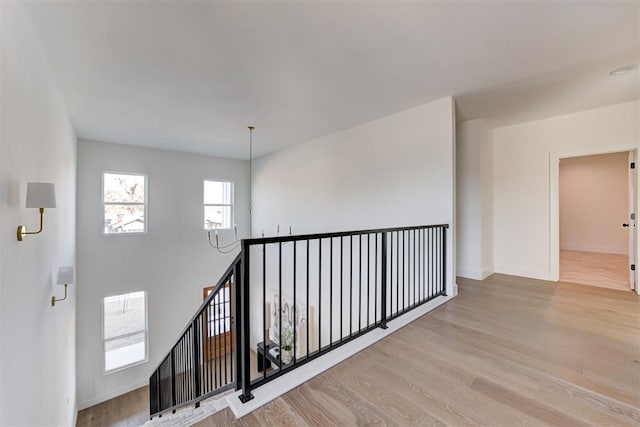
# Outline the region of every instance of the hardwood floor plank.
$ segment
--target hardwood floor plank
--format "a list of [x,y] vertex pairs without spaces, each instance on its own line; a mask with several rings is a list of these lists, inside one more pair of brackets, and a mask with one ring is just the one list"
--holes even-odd
[[[498,421],[500,425],[533,425],[534,421],[511,410],[502,408],[494,402],[489,399],[478,398],[469,388],[471,381],[452,381],[447,375],[437,374],[438,368],[430,369],[422,369],[426,365],[433,365],[432,361],[422,360],[427,363],[418,365],[410,359],[403,359],[399,364],[397,357],[377,350],[368,356],[375,360],[375,375],[370,377],[378,378],[381,387],[390,388],[393,392],[401,394],[404,398],[426,409],[448,425],[487,425],[494,424]],[[461,400],[467,402],[464,406],[459,404]]]
[[541,404],[537,401],[526,397],[505,388],[482,377],[477,377],[469,388],[477,392],[490,397],[496,401],[530,416],[534,417],[549,425],[567,427],[586,427],[587,425],[572,417],[562,413],[548,406]]
[[282,398],[277,398],[264,406],[245,417],[243,417],[244,422],[247,427],[271,425],[285,427],[303,427],[308,425],[300,415],[291,406],[284,402]]
[[84,426],[119,426],[124,427],[141,425],[149,419],[148,388],[145,386],[86,409],[79,411],[76,425],[81,427]]
[[337,420],[336,418],[332,416],[332,411],[323,410],[323,408],[330,408],[331,406],[322,395],[315,390],[312,381],[304,384],[296,388],[293,393],[288,393],[283,396],[283,400],[289,405],[296,408],[306,422],[312,425],[335,425]]
[[216,427],[220,426],[231,427],[246,427],[245,418],[237,419],[229,408],[226,408],[197,423],[193,426],[202,427]]
[[[302,386],[289,393],[282,397],[286,402],[295,407],[295,402],[299,400],[304,400],[305,409],[308,405],[312,405],[323,415],[317,415],[309,411],[301,410],[300,412],[306,415],[306,419],[309,424],[316,425],[324,425],[315,423],[325,418],[328,420],[326,425],[338,425],[342,424],[348,426],[357,425],[359,418],[358,414],[354,412],[350,406],[342,402],[340,398],[340,394],[335,395],[327,392],[323,385],[324,381],[319,380],[318,376]],[[301,388],[303,391],[303,397],[294,398],[289,395],[298,394]]]
[[[316,392],[323,396],[324,409],[338,425],[343,423],[351,425],[369,425],[373,424],[398,425],[390,414],[386,414],[372,402],[367,400],[360,392],[352,389],[347,386],[333,375],[333,370],[330,370],[312,379],[312,386]],[[342,416],[335,416],[337,410]]]
[[[405,392],[414,393],[420,392],[410,384],[406,383],[403,391],[396,387],[390,387],[390,383],[397,382],[400,378],[391,372],[381,373],[385,366],[385,358],[381,358],[384,354],[366,352],[368,354],[360,359],[356,368],[350,367],[343,369],[336,369],[332,371],[332,375],[342,382],[352,390],[357,390],[362,396],[389,415],[400,425],[414,425],[445,426],[446,424],[435,416],[430,414],[425,409],[424,399],[416,399],[408,398]],[[373,370],[380,375],[367,375]]]
[[563,413],[569,414],[587,424],[598,426],[637,426],[637,422],[633,421],[633,417],[629,417],[623,414],[619,415],[607,408],[602,408],[593,405],[593,401],[576,399],[565,390],[561,391],[556,391],[545,388],[541,388],[538,393],[533,396],[533,398],[546,405],[550,406]]

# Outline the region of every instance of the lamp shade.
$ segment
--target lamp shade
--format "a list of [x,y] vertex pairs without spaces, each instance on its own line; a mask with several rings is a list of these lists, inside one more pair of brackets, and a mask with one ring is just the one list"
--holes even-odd
[[73,267],[60,267],[58,273],[57,284],[60,285],[71,284],[75,282],[75,272]]
[[56,208],[55,191],[55,185],[52,183],[27,183],[27,189],[26,208]]

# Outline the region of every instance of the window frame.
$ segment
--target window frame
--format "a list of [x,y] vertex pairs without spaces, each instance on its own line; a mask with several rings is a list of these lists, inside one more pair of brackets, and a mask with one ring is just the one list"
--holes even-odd
[[[148,175],[143,173],[135,173],[119,171],[104,170],[102,173],[101,185],[102,184],[101,196],[102,206],[102,233],[104,236],[143,235],[148,234]],[[144,178],[144,202],[140,203],[136,202],[105,202],[105,174],[135,176]],[[144,210],[144,231],[112,233],[105,232],[105,207],[108,205],[143,206]]]
[[[235,214],[235,207],[234,209],[235,201],[235,183],[233,180],[225,178],[204,178],[202,181],[202,192],[203,200],[202,198],[203,207],[202,214],[203,212],[202,222],[204,231],[229,230],[233,229],[235,222],[234,216]],[[214,204],[209,204],[205,203],[204,196],[204,190],[206,182],[213,182],[230,183],[230,204],[222,204],[218,203]],[[206,228],[205,223],[205,211],[207,207],[218,207],[216,206],[225,207],[230,207],[230,222],[229,227],[213,228]]]
[[[105,295],[102,296],[102,308],[101,312],[102,316],[101,328],[102,342],[102,367],[103,375],[107,375],[125,370],[126,369],[147,363],[149,360],[149,345],[148,332],[149,328],[148,321],[148,292],[145,290],[131,290],[133,291],[123,292],[117,294]],[[145,329],[124,334],[109,338],[105,338],[105,299],[107,298],[125,295],[140,292],[144,293],[144,313]],[[141,334],[144,333],[145,354],[143,359],[108,370],[106,367],[106,344],[111,341],[124,338],[135,335]]]

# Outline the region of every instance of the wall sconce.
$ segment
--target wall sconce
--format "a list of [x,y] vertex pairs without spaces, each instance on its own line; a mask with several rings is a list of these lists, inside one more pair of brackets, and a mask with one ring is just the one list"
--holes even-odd
[[39,208],[40,214],[40,230],[30,232],[26,230],[25,226],[19,225],[17,229],[17,240],[22,242],[25,235],[34,234],[40,234],[43,230],[43,216],[45,208],[56,208],[55,193],[55,185],[52,183],[27,183],[27,191],[26,208]]
[[68,285],[74,283],[75,279],[75,273],[73,267],[61,267],[58,272],[57,283],[59,285],[64,285],[65,292],[64,293],[64,298],[58,299],[54,296],[51,297],[51,303],[52,307],[56,305],[54,303],[65,300],[67,297],[67,289]]

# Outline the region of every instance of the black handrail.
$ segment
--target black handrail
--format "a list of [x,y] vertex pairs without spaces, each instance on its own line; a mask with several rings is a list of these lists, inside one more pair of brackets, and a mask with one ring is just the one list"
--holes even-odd
[[437,224],[435,225],[427,225],[371,229],[365,230],[343,231],[338,232],[320,233],[296,235],[289,235],[266,237],[243,239],[243,243],[245,240],[250,245],[277,243],[282,242],[281,243],[305,240],[313,240],[337,237],[346,237],[350,236],[370,234],[387,232],[404,231],[423,229],[440,228],[449,228],[449,224]]

